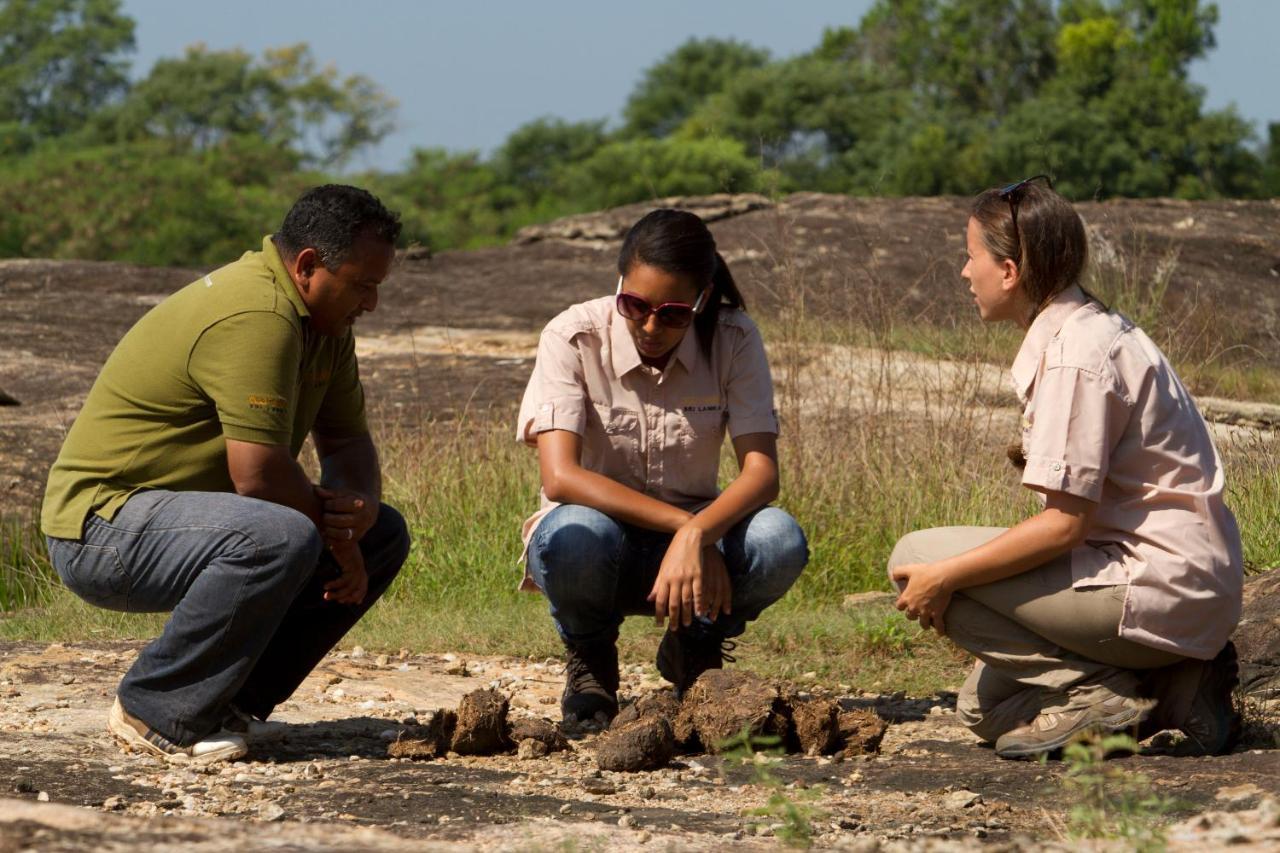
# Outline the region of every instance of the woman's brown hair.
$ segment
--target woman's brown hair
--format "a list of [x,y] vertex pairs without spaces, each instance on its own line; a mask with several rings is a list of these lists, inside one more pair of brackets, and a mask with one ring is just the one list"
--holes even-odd
[[1060,293],[1079,281],[1086,265],[1088,254],[1087,238],[1083,222],[1070,203],[1051,188],[1029,179],[1020,183],[984,191],[974,199],[970,214],[981,225],[983,243],[998,261],[1011,260],[1018,269],[1019,281],[1036,314]]

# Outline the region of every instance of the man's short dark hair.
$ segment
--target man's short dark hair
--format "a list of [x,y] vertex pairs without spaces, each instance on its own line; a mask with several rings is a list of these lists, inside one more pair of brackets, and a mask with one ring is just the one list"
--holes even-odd
[[334,271],[345,262],[356,239],[365,233],[394,246],[400,235],[401,227],[398,214],[391,212],[372,194],[355,186],[328,184],[309,189],[294,203],[273,239],[281,253],[290,258],[296,258],[305,248],[313,248],[326,269]]

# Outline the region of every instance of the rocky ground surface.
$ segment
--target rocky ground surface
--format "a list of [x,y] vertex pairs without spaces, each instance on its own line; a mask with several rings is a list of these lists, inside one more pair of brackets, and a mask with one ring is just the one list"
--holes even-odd
[[[382,289],[382,304],[357,327],[363,377],[379,419],[450,418],[495,407],[505,414],[517,403],[530,369],[538,329],[567,304],[613,291],[615,254],[625,229],[651,205],[635,205],[526,228],[510,246],[470,251],[406,254]],[[708,220],[752,308],[762,314],[803,300],[813,316],[863,316],[877,312],[947,323],[972,317],[972,306],[959,276],[967,202],[962,199],[871,199],[803,193],[775,203],[759,196],[717,196],[664,201],[696,210]],[[40,497],[46,472],[100,367],[119,337],[151,306],[206,271],[77,261],[10,260],[0,262],[0,514],[29,514]],[[1280,202],[1120,200],[1078,206],[1090,227],[1094,257],[1117,274],[1150,279],[1167,270],[1172,303],[1193,305],[1234,343],[1280,364],[1280,250],[1275,241]],[[1280,422],[1279,401],[1257,401],[1251,410],[1228,404],[1206,406],[1223,423],[1269,428]]]
[[[438,849],[773,849],[791,825],[771,798],[805,808],[816,845],[840,849],[943,850],[991,844],[1003,849],[1071,848],[1068,813],[1073,802],[1064,785],[1064,765],[1000,761],[955,722],[953,694],[924,697],[863,694],[850,685],[805,685],[812,695],[830,693],[844,709],[867,710],[888,724],[878,752],[857,757],[801,755],[743,761],[702,754],[678,756],[665,768],[641,772],[602,772],[597,761],[603,734],[571,732],[567,750],[536,756],[524,751],[488,756],[445,755],[429,760],[388,757],[389,746],[476,688],[491,688],[510,698],[512,721],[559,716],[560,662],[418,654],[370,654],[359,648],[329,656],[277,715],[279,723],[245,760],[205,767],[122,753],[104,727],[115,684],[136,654],[138,643],[0,645],[0,786],[0,850],[229,850],[236,849],[363,850]],[[1217,759],[1146,755],[1111,761],[1108,766],[1148,777],[1151,790],[1173,803],[1166,835],[1176,850],[1232,845],[1267,849],[1280,842],[1280,783],[1275,749],[1248,748]],[[650,696],[662,686],[651,666],[627,666],[623,690],[627,698]]]
[[[387,850],[410,849],[774,849],[787,831],[786,806],[803,807],[818,846],[850,849],[1079,848],[1068,836],[1071,800],[1062,765],[1000,762],[955,722],[952,695],[917,697],[861,693],[856,685],[803,685],[815,696],[831,696],[843,712],[863,710],[888,724],[877,753],[793,756],[742,764],[717,756],[678,754],[662,768],[634,773],[600,769],[601,734],[572,732],[567,749],[542,755],[535,748],[488,756],[391,757],[388,750],[480,686],[510,697],[511,720],[558,717],[559,662],[460,658],[453,655],[339,653],[328,658],[280,713],[279,737],[226,767],[203,768],[122,754],[105,731],[105,710],[138,644],[0,645],[0,850]],[[404,258],[383,288],[383,305],[357,329],[363,375],[378,419],[447,418],[492,407],[509,414],[528,376],[538,328],[568,303],[611,292],[617,241],[643,205],[528,228],[509,247]],[[965,201],[956,199],[879,200],[800,194],[776,204],[755,196],[681,200],[707,217],[753,309],[765,312],[803,297],[817,311],[892,310],[943,321],[972,314],[959,279]],[[102,362],[125,330],[148,308],[205,271],[84,262],[0,261],[0,516],[32,513],[51,463]],[[1141,258],[1149,271],[1176,254],[1169,292],[1220,316],[1237,342],[1280,359],[1280,254],[1274,242],[1280,202],[1120,201],[1082,205],[1096,255],[1119,270]],[[1218,759],[1146,754],[1108,764],[1148,778],[1151,789],[1174,805],[1164,833],[1173,849],[1275,849],[1280,843],[1280,766],[1274,725],[1258,723],[1244,749]],[[1280,573],[1254,585],[1239,639],[1249,644],[1241,675],[1252,692],[1251,720],[1274,720],[1280,688]],[[1223,425],[1272,431],[1280,421],[1280,401],[1201,401],[1206,413]],[[865,354],[833,348],[810,357],[829,372],[856,377]],[[903,358],[894,367],[913,382],[945,382],[949,367]],[[661,685],[650,667],[632,667],[623,676],[628,697],[651,697]],[[996,406],[1010,406],[997,368],[975,384]]]

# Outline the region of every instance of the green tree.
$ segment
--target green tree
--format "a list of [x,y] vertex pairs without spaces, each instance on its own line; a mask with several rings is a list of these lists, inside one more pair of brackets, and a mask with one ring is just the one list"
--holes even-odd
[[127,89],[127,54],[134,48],[134,22],[121,13],[119,0],[0,0],[0,154],[27,150],[38,141],[76,131],[95,112]]
[[494,167],[483,160],[478,152],[450,152],[441,148],[421,148],[414,151],[408,169],[396,174],[370,177],[366,183],[391,207],[401,212],[405,240],[429,245],[436,250],[474,247],[491,244],[511,232],[505,212],[517,204],[509,188],[504,188]]
[[587,159],[607,141],[603,120],[575,122],[568,122],[554,117],[546,117],[529,122],[513,131],[494,155],[493,164],[502,180],[512,185],[532,203],[545,195],[555,191],[566,167]]
[[1050,0],[879,0],[861,21],[856,33],[828,33],[817,55],[830,59],[871,64],[888,70],[895,85],[909,89],[931,104],[953,110],[1001,113],[1037,91],[1055,72],[1052,38],[1058,22]]
[[1275,198],[1280,196],[1280,122],[1271,122],[1268,127],[1268,139],[1262,153],[1263,168],[1260,183],[1260,193],[1265,197]]
[[625,134],[666,137],[683,123],[706,98],[722,90],[740,73],[766,65],[769,58],[768,51],[733,40],[691,38],[647,70],[624,106]]
[[181,58],[160,59],[119,105],[101,114],[95,123],[107,140],[131,141],[152,138],[167,140],[179,149],[188,148],[201,152],[237,136],[252,136],[293,152],[304,162],[329,167],[340,166],[359,150],[380,141],[393,127],[394,102],[371,81],[361,75],[341,76],[331,65],[320,69],[306,44],[267,50],[259,61],[241,50],[211,51],[200,45],[189,47]]
[[[245,138],[208,152],[175,152],[168,144],[158,141],[94,147],[44,146],[28,157],[0,161],[0,205],[6,212],[6,226],[0,234],[0,255],[16,256],[121,260],[145,264],[195,266],[223,263],[255,245],[280,219],[300,190],[318,177],[286,171],[282,180],[270,160],[279,150]],[[278,179],[269,185],[259,181],[267,172]]]
[[709,194],[723,192],[745,192],[759,189],[762,171],[740,144],[732,140],[636,139],[608,143],[565,176],[568,193],[574,204],[588,210],[611,207],[665,196]]

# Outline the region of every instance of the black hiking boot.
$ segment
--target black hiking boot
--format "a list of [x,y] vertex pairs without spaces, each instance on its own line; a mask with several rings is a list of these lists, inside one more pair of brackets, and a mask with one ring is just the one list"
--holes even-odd
[[1212,661],[1185,659],[1169,666],[1149,671],[1144,677],[1145,692],[1160,701],[1155,712],[1139,732],[1139,739],[1145,739],[1165,729],[1179,729],[1187,737],[1174,751],[1181,755],[1219,755],[1229,753],[1239,738],[1242,725],[1240,716],[1233,705],[1233,692],[1238,684],[1238,660],[1234,644],[1229,641]]
[[620,681],[615,633],[594,643],[584,644],[566,642],[566,680],[561,702],[562,718],[566,721],[588,722],[599,721],[599,715],[603,714],[605,723],[611,721],[618,712],[617,694]]
[[735,642],[723,638],[712,630],[694,626],[666,630],[657,652],[656,666],[660,674],[674,685],[675,698],[682,699],[685,693],[704,672],[710,669],[722,669],[724,662],[735,662],[736,658],[729,653],[737,647]]
[[1200,682],[1188,715],[1179,728],[1188,739],[1183,753],[1198,755],[1221,755],[1229,753],[1239,739],[1242,726],[1241,718],[1233,703],[1233,692],[1239,682],[1238,658],[1234,644],[1229,641],[1216,657],[1203,668]]

